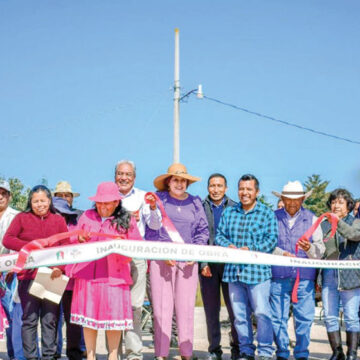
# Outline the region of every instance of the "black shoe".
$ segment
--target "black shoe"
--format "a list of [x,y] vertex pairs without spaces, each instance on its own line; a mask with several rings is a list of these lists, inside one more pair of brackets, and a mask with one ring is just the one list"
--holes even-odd
[[240,358],[240,352],[237,348],[233,347],[231,349],[231,360],[236,360]]
[[357,332],[348,332],[347,330],[346,334],[346,338],[347,350],[346,360],[356,360],[357,358],[357,349],[359,333]]
[[308,358],[302,357],[300,358],[296,358],[296,360],[308,360]]
[[255,360],[255,356],[251,355],[248,355],[244,353],[242,353],[241,355],[240,353],[240,357],[236,360]]
[[178,348],[178,342],[176,337],[171,337],[170,343],[170,347],[173,348]]
[[328,337],[331,348],[333,352],[329,360],[345,360],[345,355],[343,351],[341,340],[341,337],[340,330],[332,332],[327,332]]
[[289,360],[287,358],[281,357],[280,358],[279,356],[275,358],[278,360]]
[[206,357],[205,359],[208,360],[222,360],[222,354],[214,353],[209,353]]

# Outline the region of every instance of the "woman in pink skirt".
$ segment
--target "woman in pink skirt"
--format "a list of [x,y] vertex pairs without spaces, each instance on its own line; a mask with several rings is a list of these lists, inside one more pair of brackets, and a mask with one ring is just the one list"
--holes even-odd
[[[117,360],[118,348],[123,330],[132,329],[132,316],[130,286],[132,282],[130,271],[129,258],[117,254],[113,254],[98,260],[84,263],[74,264],[71,269],[69,275],[75,279],[71,311],[71,322],[83,326],[88,360],[96,360],[96,341],[98,329],[105,330],[108,342],[109,360]],[[91,242],[108,240],[106,234],[119,235],[119,239],[142,239],[138,231],[135,219],[121,207],[121,198],[116,184],[112,182],[105,182],[98,185],[96,196],[88,198],[96,203],[94,209],[85,211],[78,221],[77,228],[89,232],[104,233],[104,236],[90,236],[77,238],[79,242]]]

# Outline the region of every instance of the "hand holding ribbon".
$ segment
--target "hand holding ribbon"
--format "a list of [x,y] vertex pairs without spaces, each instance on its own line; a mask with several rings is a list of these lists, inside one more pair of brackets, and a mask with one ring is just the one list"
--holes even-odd
[[30,242],[23,247],[20,251],[15,265],[12,271],[18,273],[24,269],[27,259],[31,251],[37,250],[53,246],[60,241],[68,238],[72,236],[78,236],[79,242],[85,242],[92,236],[100,236],[113,239],[119,239],[124,237],[121,235],[116,235],[100,233],[90,232],[81,229],[77,230],[73,230],[73,231],[56,234],[44,239],[37,239]]
[[[336,232],[339,219],[335,214],[329,213],[328,212],[321,215],[316,221],[298,240],[295,247],[295,255],[297,255],[299,248],[305,251],[309,250],[311,245],[309,240],[313,234],[324,218],[327,218],[331,225],[331,230],[329,238],[332,238]],[[295,282],[293,287],[292,294],[292,302],[297,303],[298,299],[297,295],[300,279],[300,273],[298,268],[297,270],[297,274]],[[323,240],[324,242],[328,241],[328,238]]]
[[165,210],[161,200],[156,193],[153,193],[149,192],[145,194],[145,202],[149,204],[153,203],[152,202],[152,197],[155,198],[157,204],[160,210],[162,217],[162,225],[163,225],[172,241],[178,243],[184,243],[184,241],[172,222],[170,218],[168,216]]

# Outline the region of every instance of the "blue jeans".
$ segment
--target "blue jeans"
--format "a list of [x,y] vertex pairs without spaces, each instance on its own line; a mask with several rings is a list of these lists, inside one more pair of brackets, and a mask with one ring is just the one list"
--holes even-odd
[[340,303],[342,304],[343,308],[346,331],[353,332],[360,332],[359,316],[360,296],[360,289],[358,288],[350,290],[338,290],[338,274],[337,270],[328,269],[324,269],[322,275],[322,280],[323,286],[322,293],[322,297],[325,316],[325,322],[328,333],[339,330],[339,315]]
[[338,290],[338,283],[337,270],[329,269],[322,269],[322,298],[324,313],[324,321],[326,326],[327,332],[333,332],[339,330],[339,320],[340,298],[340,293]]
[[23,353],[22,341],[21,332],[22,322],[22,318],[23,312],[20,303],[14,303],[13,309],[12,328],[12,342],[14,350],[14,355],[17,360],[26,360]]
[[[14,351],[12,337],[12,324],[13,302],[13,298],[17,280],[16,281],[16,276],[10,284],[6,284],[6,290],[5,294],[1,299],[1,303],[3,307],[7,317],[9,323],[9,327],[6,330],[6,334],[7,352],[9,359],[15,358]],[[4,275],[5,277],[5,272]]]
[[269,302],[271,280],[266,281],[258,284],[246,284],[242,282],[235,282],[229,283],[229,294],[235,318],[234,324],[238,335],[240,349],[240,353],[253,356],[255,352],[255,347],[253,343],[253,334],[250,316],[253,311],[257,321],[257,329],[258,355],[261,356],[271,357],[273,353],[274,349],[272,345],[273,339],[271,316],[271,310]]
[[[279,357],[290,358],[288,328],[289,311],[292,291],[295,279],[273,279],[271,285],[271,291],[270,302],[272,314],[274,337],[277,348],[276,355]],[[309,354],[308,348],[310,343],[310,332],[314,317],[315,312],[314,285],[314,281],[308,280],[300,280],[298,291],[298,302],[293,304],[293,313],[295,324],[296,345],[294,349],[294,358],[308,358]]]

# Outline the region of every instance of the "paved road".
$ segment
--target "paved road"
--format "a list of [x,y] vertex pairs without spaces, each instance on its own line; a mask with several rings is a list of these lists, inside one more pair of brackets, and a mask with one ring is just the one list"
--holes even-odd
[[[327,340],[326,331],[322,321],[320,319],[320,308],[317,308],[316,313],[316,318],[311,334],[310,359],[328,359],[330,356],[330,348]],[[199,307],[195,309],[195,326],[194,357],[203,358],[207,355],[207,341],[205,319],[203,308]],[[151,346],[152,340],[151,336],[146,332],[144,335],[144,360],[152,360],[154,356],[154,352]],[[97,348],[98,360],[106,360],[106,353],[104,337],[104,332],[99,332]],[[228,340],[228,335],[229,329],[225,327],[222,330],[222,342],[224,353],[224,360],[230,360],[230,350]],[[6,359],[6,345],[3,340],[0,344],[0,356],[2,359]],[[290,339],[294,339],[293,325],[291,320],[289,323]],[[179,359],[177,349],[171,349],[170,358],[174,357]],[[225,307],[221,312],[221,319],[226,320],[227,316]],[[63,359],[65,359],[66,355],[63,355]]]

